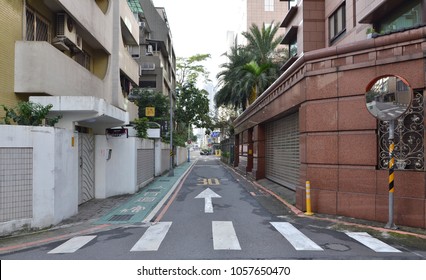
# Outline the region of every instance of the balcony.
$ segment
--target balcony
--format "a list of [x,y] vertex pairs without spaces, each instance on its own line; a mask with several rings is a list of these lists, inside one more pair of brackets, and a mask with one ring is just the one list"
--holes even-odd
[[112,28],[112,13],[111,12],[104,14],[95,1],[56,0],[44,0],[44,2],[52,12],[61,12],[66,11],[77,23],[77,33],[82,36],[86,43],[95,49],[103,49],[110,53],[111,53],[112,43],[112,37],[111,32]]
[[42,93],[54,96],[95,96],[103,99],[107,95],[104,82],[72,59],[47,42],[41,41],[17,41],[15,44],[15,70],[14,91],[17,93],[25,93],[29,94]]
[[120,7],[121,27],[121,31],[126,44],[129,45],[139,45],[139,26],[138,22],[129,7],[127,3],[127,1],[120,1]]

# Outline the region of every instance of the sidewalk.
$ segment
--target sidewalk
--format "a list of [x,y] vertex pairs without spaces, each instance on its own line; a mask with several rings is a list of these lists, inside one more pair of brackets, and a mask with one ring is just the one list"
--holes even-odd
[[135,194],[121,195],[103,199],[94,199],[80,206],[77,214],[63,221],[59,224],[50,228],[36,231],[26,231],[18,232],[10,236],[0,238],[0,254],[45,244],[56,241],[64,240],[76,236],[86,234],[90,234],[123,226],[123,224],[136,223],[143,224],[151,221],[191,168],[196,163],[196,159],[190,162],[186,162],[174,168],[174,176],[169,177],[167,173],[162,176],[155,178],[152,182]]

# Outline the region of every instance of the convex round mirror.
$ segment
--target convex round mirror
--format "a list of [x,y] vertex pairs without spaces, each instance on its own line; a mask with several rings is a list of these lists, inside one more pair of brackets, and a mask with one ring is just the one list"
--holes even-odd
[[390,75],[388,76],[384,76],[374,79],[369,85],[365,94],[367,109],[372,115],[380,120],[385,121],[395,120],[405,113],[411,105],[412,95],[412,89],[406,81],[399,77]]

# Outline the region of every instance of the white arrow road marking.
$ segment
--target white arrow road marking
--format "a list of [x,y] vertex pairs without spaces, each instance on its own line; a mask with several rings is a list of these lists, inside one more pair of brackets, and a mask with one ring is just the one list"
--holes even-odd
[[221,196],[212,191],[210,188],[207,188],[194,198],[204,198],[205,200],[205,210],[204,208],[205,213],[213,213],[212,197],[213,198],[221,198]]
[[397,248],[392,247],[381,241],[373,237],[367,233],[365,232],[346,232],[347,235],[373,250],[376,252],[393,252],[398,253],[402,252],[396,249]]
[[212,226],[213,242],[214,250],[241,250],[241,248],[232,223],[231,221],[212,221]]
[[52,250],[47,253],[49,254],[72,253],[74,253],[75,252],[96,237],[96,235],[91,235],[93,236],[80,236],[74,237],[69,240],[61,245]]
[[324,250],[320,247],[291,224],[287,222],[270,222],[291,244],[296,250],[305,250],[322,251]]
[[147,230],[139,240],[132,248],[130,251],[157,251],[173,222],[160,222],[150,226]]

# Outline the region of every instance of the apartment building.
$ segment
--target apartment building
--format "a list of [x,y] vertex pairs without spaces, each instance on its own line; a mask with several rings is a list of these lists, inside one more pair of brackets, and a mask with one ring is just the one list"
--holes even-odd
[[152,89],[158,92],[161,92],[168,97],[169,93],[174,91],[176,87],[176,58],[173,46],[172,36],[165,9],[162,7],[155,7],[152,0],[139,0],[141,6],[143,10],[140,38],[140,57],[138,61],[140,65],[140,72],[139,87]]
[[[139,14],[131,11],[128,1],[110,0],[26,0],[14,1],[0,0],[0,103],[12,108],[20,101],[31,101],[45,105],[52,104],[51,114],[63,116],[55,128],[40,128],[0,125],[0,166],[15,176],[0,175],[0,194],[8,199],[0,209],[1,222],[9,229],[18,228],[23,224],[34,226],[47,226],[58,222],[76,213],[78,205],[94,198],[104,198],[112,195],[135,192],[150,177],[141,179],[136,176],[137,160],[132,157],[143,143],[153,153],[153,144],[132,139],[112,139],[107,129],[127,124],[137,116],[137,107],[128,100],[130,90],[139,84],[139,64],[132,56],[131,50],[139,44]],[[5,115],[1,109],[0,117]]]
[[[288,10],[288,4],[294,1],[269,0],[265,0],[261,1],[255,0],[246,0],[247,8],[247,23],[246,30],[249,30],[250,26],[254,24],[260,27],[264,24],[269,26],[273,21],[275,25],[280,25],[283,18],[286,14]],[[278,35],[282,35],[285,33],[285,29],[281,29],[278,33]]]
[[[41,103],[50,103],[55,105],[53,109],[62,115],[60,126],[72,129],[76,126],[94,130],[96,134],[103,133],[106,128],[127,123],[136,116],[136,107],[126,99],[130,89],[139,83],[139,67],[128,51],[128,46],[139,45],[139,25],[126,1],[80,1],[77,6],[74,1],[61,0],[37,1],[30,0],[26,1],[4,1],[0,10],[2,23],[2,54],[1,58],[2,78],[0,104],[14,105],[18,100],[28,100],[30,96],[40,96],[34,99]],[[67,97],[67,102],[60,101]]]
[[313,212],[353,217],[384,223],[388,221],[389,175],[388,169],[389,155],[389,122],[379,121],[370,114],[366,106],[366,93],[372,85],[386,76],[392,76],[397,81],[396,90],[412,92],[412,101],[409,110],[395,122],[395,158],[401,162],[395,167],[394,196],[394,218],[396,224],[426,228],[426,171],[424,163],[425,135],[424,95],[426,80],[424,68],[425,62],[424,52],[426,28],[426,2],[422,0],[403,1],[399,0],[349,1],[345,0],[300,0],[288,2],[290,8],[280,23],[285,30],[283,42],[290,49],[291,57],[282,67],[283,73],[235,122],[236,144],[236,167],[256,179],[267,178],[294,191],[296,206],[305,211],[306,181],[310,181]]

